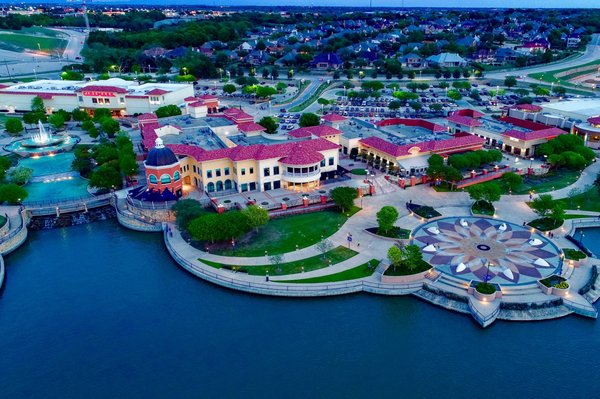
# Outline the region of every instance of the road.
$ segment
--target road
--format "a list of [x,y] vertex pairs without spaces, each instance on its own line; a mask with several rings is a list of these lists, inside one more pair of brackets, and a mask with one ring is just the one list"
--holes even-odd
[[[524,75],[545,72],[567,68],[574,68],[596,60],[600,59],[600,34],[594,34],[584,53],[579,56],[565,60],[543,65],[511,70],[509,70],[485,73],[487,78],[498,79],[503,79],[508,75]],[[537,82],[536,80],[529,78],[523,79],[527,81]]]
[[38,52],[16,52],[5,50],[0,50],[0,78],[5,79],[12,79],[16,77],[52,77],[57,78],[57,72],[61,70],[63,66],[71,64],[75,62],[81,62],[75,58],[79,57],[87,36],[82,32],[64,29],[53,28],[53,30],[63,33],[68,41],[67,46],[59,56],[53,55],[42,54]]

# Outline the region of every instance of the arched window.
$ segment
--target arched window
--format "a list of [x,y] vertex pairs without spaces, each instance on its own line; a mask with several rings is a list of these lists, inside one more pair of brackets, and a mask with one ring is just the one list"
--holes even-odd
[[162,176],[161,174],[160,182],[163,184],[167,184],[171,182],[171,177],[167,174],[163,174]]
[[158,182],[157,177],[155,175],[151,174],[149,176],[149,182],[152,184],[157,184]]
[[214,192],[215,190],[215,186],[213,182],[209,182],[211,183],[208,183],[206,187],[208,192]]
[[174,181],[176,181],[180,180],[180,173],[179,171],[175,171],[173,177]]

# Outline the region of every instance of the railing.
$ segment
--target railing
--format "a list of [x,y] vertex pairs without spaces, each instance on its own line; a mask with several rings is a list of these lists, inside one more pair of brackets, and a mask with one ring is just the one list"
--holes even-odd
[[25,227],[24,219],[23,214],[24,210],[20,211],[19,225],[13,230],[0,238],[0,243],[3,243],[8,241],[14,237],[22,231]]
[[81,205],[86,204],[89,208],[89,206],[100,202],[106,202],[114,196],[113,192],[97,196],[79,197],[74,197],[66,199],[60,200],[36,201],[27,202],[23,204],[26,209],[30,210],[42,208],[55,207],[67,207],[73,205]]
[[487,316],[481,313],[471,302],[474,299],[470,298],[469,299],[469,311],[470,309],[472,315],[483,325],[484,325],[489,321],[493,320],[497,317],[500,312],[500,306],[497,306],[497,307],[493,312],[488,315]]
[[145,224],[156,224],[158,221],[152,218],[139,216],[133,213],[127,213],[123,211],[117,206],[115,206],[115,208],[118,214],[126,218],[130,218]]
[[176,201],[163,201],[159,202],[147,201],[142,201],[131,198],[128,194],[127,199],[127,203],[132,206],[136,208],[148,210],[171,210],[172,206],[178,202]]
[[321,173],[320,169],[312,172],[302,173],[298,173],[292,172],[292,173],[285,171],[282,174],[283,177],[292,178],[308,178],[317,176],[321,174]]
[[595,227],[600,227],[600,217],[588,217],[590,218],[586,218],[572,219],[571,228],[570,233],[568,234],[573,235],[578,228]]

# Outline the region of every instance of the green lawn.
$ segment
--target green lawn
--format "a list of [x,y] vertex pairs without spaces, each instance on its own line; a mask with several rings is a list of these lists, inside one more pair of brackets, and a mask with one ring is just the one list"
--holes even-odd
[[[350,269],[340,272],[328,275],[304,279],[276,281],[282,283],[322,283],[346,281],[368,277],[372,275],[380,262],[378,259],[372,259],[371,261]],[[371,267],[368,266],[370,262]]]
[[412,275],[420,273],[425,271],[431,269],[432,266],[422,259],[419,264],[415,269],[411,270],[406,266],[401,264],[397,266],[391,266],[387,268],[383,275],[390,276],[401,276]]
[[260,227],[257,233],[250,233],[247,238],[239,240],[234,248],[213,249],[211,252],[221,255],[247,257],[264,256],[266,250],[269,255],[281,254],[310,246],[333,234],[344,224],[348,217],[361,210],[356,206],[351,212],[344,214],[335,210],[329,210],[272,219],[264,226]]
[[531,220],[530,222],[526,224],[543,232],[553,230],[559,228],[563,224],[564,220],[557,220],[547,217]]
[[47,52],[52,52],[56,50],[63,50],[68,41],[55,37],[47,37],[15,33],[0,32],[0,48],[13,51],[34,50],[40,50]]
[[297,106],[293,107],[288,110],[290,112],[300,112],[315,102],[320,97],[322,93],[330,87],[332,87],[337,83],[332,83],[331,85],[324,81],[310,97]]
[[[555,75],[558,73],[569,71],[574,68],[570,67],[568,68],[558,69],[545,72],[538,73],[534,73],[527,75],[531,78],[538,80],[544,81],[549,83],[558,81],[562,82],[567,80],[570,75],[561,78],[557,78]],[[596,60],[579,66],[577,68],[583,67],[585,66],[600,65],[600,60]],[[586,73],[593,73],[594,71],[593,69]]]
[[349,172],[355,175],[365,175],[367,174],[366,169],[360,168],[357,168],[353,169]]
[[0,215],[0,227],[4,226],[7,221],[7,219],[4,215]]
[[[592,188],[584,192],[570,197],[557,200],[564,208],[564,209],[577,210],[600,212],[600,194],[597,188],[593,187]],[[591,217],[589,216],[580,216],[583,217]],[[572,215],[566,215],[569,216],[574,216]]]
[[210,266],[217,268],[224,268],[241,272],[245,272],[251,275],[258,275],[263,276],[269,273],[269,275],[285,275],[310,271],[324,268],[341,262],[351,258],[359,253],[343,246],[339,246],[322,255],[319,255],[293,262],[281,263],[277,265],[240,266],[215,262],[199,259],[198,260]]
[[563,252],[564,254],[566,259],[579,261],[579,260],[587,258],[586,254],[581,251],[575,249],[567,248],[563,248]]

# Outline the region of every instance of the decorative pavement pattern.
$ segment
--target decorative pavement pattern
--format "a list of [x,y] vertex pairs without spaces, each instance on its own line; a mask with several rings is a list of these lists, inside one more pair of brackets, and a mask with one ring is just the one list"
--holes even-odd
[[467,281],[471,280],[488,281],[501,284],[527,284],[559,272],[562,264],[561,254],[558,248],[542,235],[533,232],[529,229],[509,222],[493,219],[473,217],[439,219],[423,225],[416,230],[413,236],[413,243],[420,246],[425,260],[441,272]]

